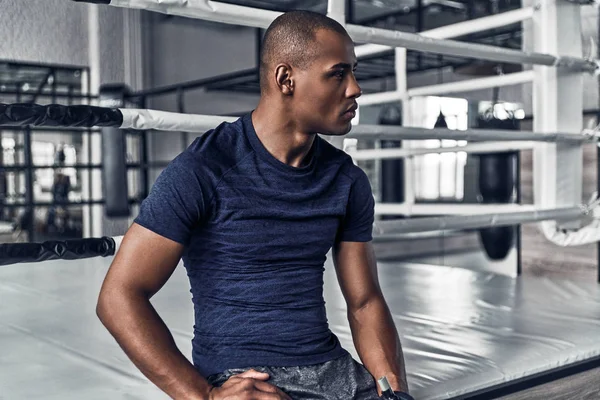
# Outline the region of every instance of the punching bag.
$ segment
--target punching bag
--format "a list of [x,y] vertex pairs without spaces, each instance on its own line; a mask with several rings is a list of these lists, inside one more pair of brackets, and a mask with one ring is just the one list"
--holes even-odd
[[435,123],[434,128],[437,128],[448,129],[448,127],[445,117],[441,111],[440,112]]
[[[479,156],[480,165],[479,172],[479,188],[482,202],[487,204],[510,203],[516,185],[517,169],[517,157],[516,152],[485,153]],[[488,258],[495,260],[501,260],[505,258],[513,245],[515,234],[514,226],[486,227],[479,230],[479,236]],[[515,130],[519,129],[517,121],[513,118],[503,119],[480,117],[477,124],[479,129],[500,129]]]
[[[404,203],[404,166],[403,159],[383,159],[381,162],[380,181],[381,193],[381,201],[385,203]],[[402,111],[397,105],[387,105],[381,110],[378,120],[378,125],[397,126],[402,126]],[[381,148],[401,148],[402,142],[391,140],[381,140]],[[400,216],[383,215],[381,219],[394,219]]]

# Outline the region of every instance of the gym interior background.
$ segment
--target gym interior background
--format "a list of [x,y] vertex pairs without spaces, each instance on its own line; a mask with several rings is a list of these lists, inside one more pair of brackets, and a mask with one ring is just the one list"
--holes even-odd
[[[99,98],[90,89],[106,83],[124,84],[136,96],[128,98],[129,105],[168,111],[221,115],[241,115],[255,107],[258,97],[257,58],[263,30],[133,10],[108,7],[90,7],[61,0],[1,1],[0,28],[0,103],[26,102],[72,104],[91,104]],[[101,141],[99,129],[30,128],[1,130],[0,187],[3,242],[30,242],[58,238],[111,236],[122,234],[135,216],[139,204],[164,166],[193,140],[196,134],[165,135],[155,131],[127,133],[127,150],[129,193],[132,213],[130,218],[107,218],[103,207]],[[596,245],[569,247],[559,251],[539,233],[534,223],[515,228],[509,251],[497,257],[485,251],[476,232],[455,232],[441,236],[409,235],[395,244],[377,243],[376,248],[380,260],[399,260],[488,270],[510,274],[563,274],[588,280],[598,278],[598,250]],[[479,128],[482,122],[509,125],[510,129],[532,130],[532,90],[531,83],[455,94],[450,97],[425,97],[413,117],[419,126],[431,128],[442,123],[453,129]],[[468,0],[349,0],[346,19],[351,23],[410,32],[417,32],[533,4],[529,1],[501,0],[490,1]],[[417,203],[452,203],[473,204],[485,201],[478,189],[479,156],[456,152],[415,157],[415,194]],[[408,87],[442,83],[519,71],[523,66],[408,51]],[[365,94],[395,88],[393,51],[360,59],[357,76]],[[376,200],[402,198],[400,174],[388,171],[402,169],[402,160],[357,162],[370,176]],[[531,46],[531,20],[459,38],[468,41],[526,50]],[[517,184],[506,202],[532,203],[532,151],[526,150],[512,156],[517,164]],[[276,1],[234,0],[225,2],[279,11],[303,8],[325,13],[326,1],[280,0]],[[400,104],[360,107],[360,124],[402,124]],[[584,75],[584,127],[595,127],[599,110],[598,81],[592,76]],[[586,54],[594,54],[598,40],[598,10],[593,5],[581,6],[582,25]],[[592,143],[584,148],[584,201],[598,188],[596,146]],[[387,145],[379,141],[345,140],[346,148],[375,148]],[[430,140],[427,147],[463,146],[464,142]]]

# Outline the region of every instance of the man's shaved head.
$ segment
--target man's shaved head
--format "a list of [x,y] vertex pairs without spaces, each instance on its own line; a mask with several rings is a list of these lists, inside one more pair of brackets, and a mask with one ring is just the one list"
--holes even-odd
[[307,68],[319,53],[319,47],[315,45],[317,31],[323,29],[339,33],[351,40],[345,28],[336,21],[324,15],[309,11],[292,11],[283,14],[274,20],[268,28],[263,39],[260,57],[260,80],[261,92],[265,93],[268,86],[268,73],[274,65],[284,62],[301,69]]

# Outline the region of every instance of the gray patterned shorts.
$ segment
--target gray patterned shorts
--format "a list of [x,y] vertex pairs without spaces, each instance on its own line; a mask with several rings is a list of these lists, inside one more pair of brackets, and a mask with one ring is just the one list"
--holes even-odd
[[363,365],[355,361],[351,355],[348,354],[339,358],[320,364],[304,366],[278,367],[256,367],[229,369],[221,373],[211,375],[207,379],[211,385],[219,387],[233,375],[252,369],[270,374],[270,378],[267,382],[278,387],[295,400],[374,400],[379,399],[374,378]]

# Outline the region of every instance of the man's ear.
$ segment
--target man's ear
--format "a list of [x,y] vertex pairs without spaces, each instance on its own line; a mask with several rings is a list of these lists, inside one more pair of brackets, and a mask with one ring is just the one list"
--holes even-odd
[[289,95],[293,94],[294,88],[294,80],[292,76],[292,69],[290,65],[282,63],[282,64],[277,65],[275,72],[276,83],[281,93],[285,95]]

